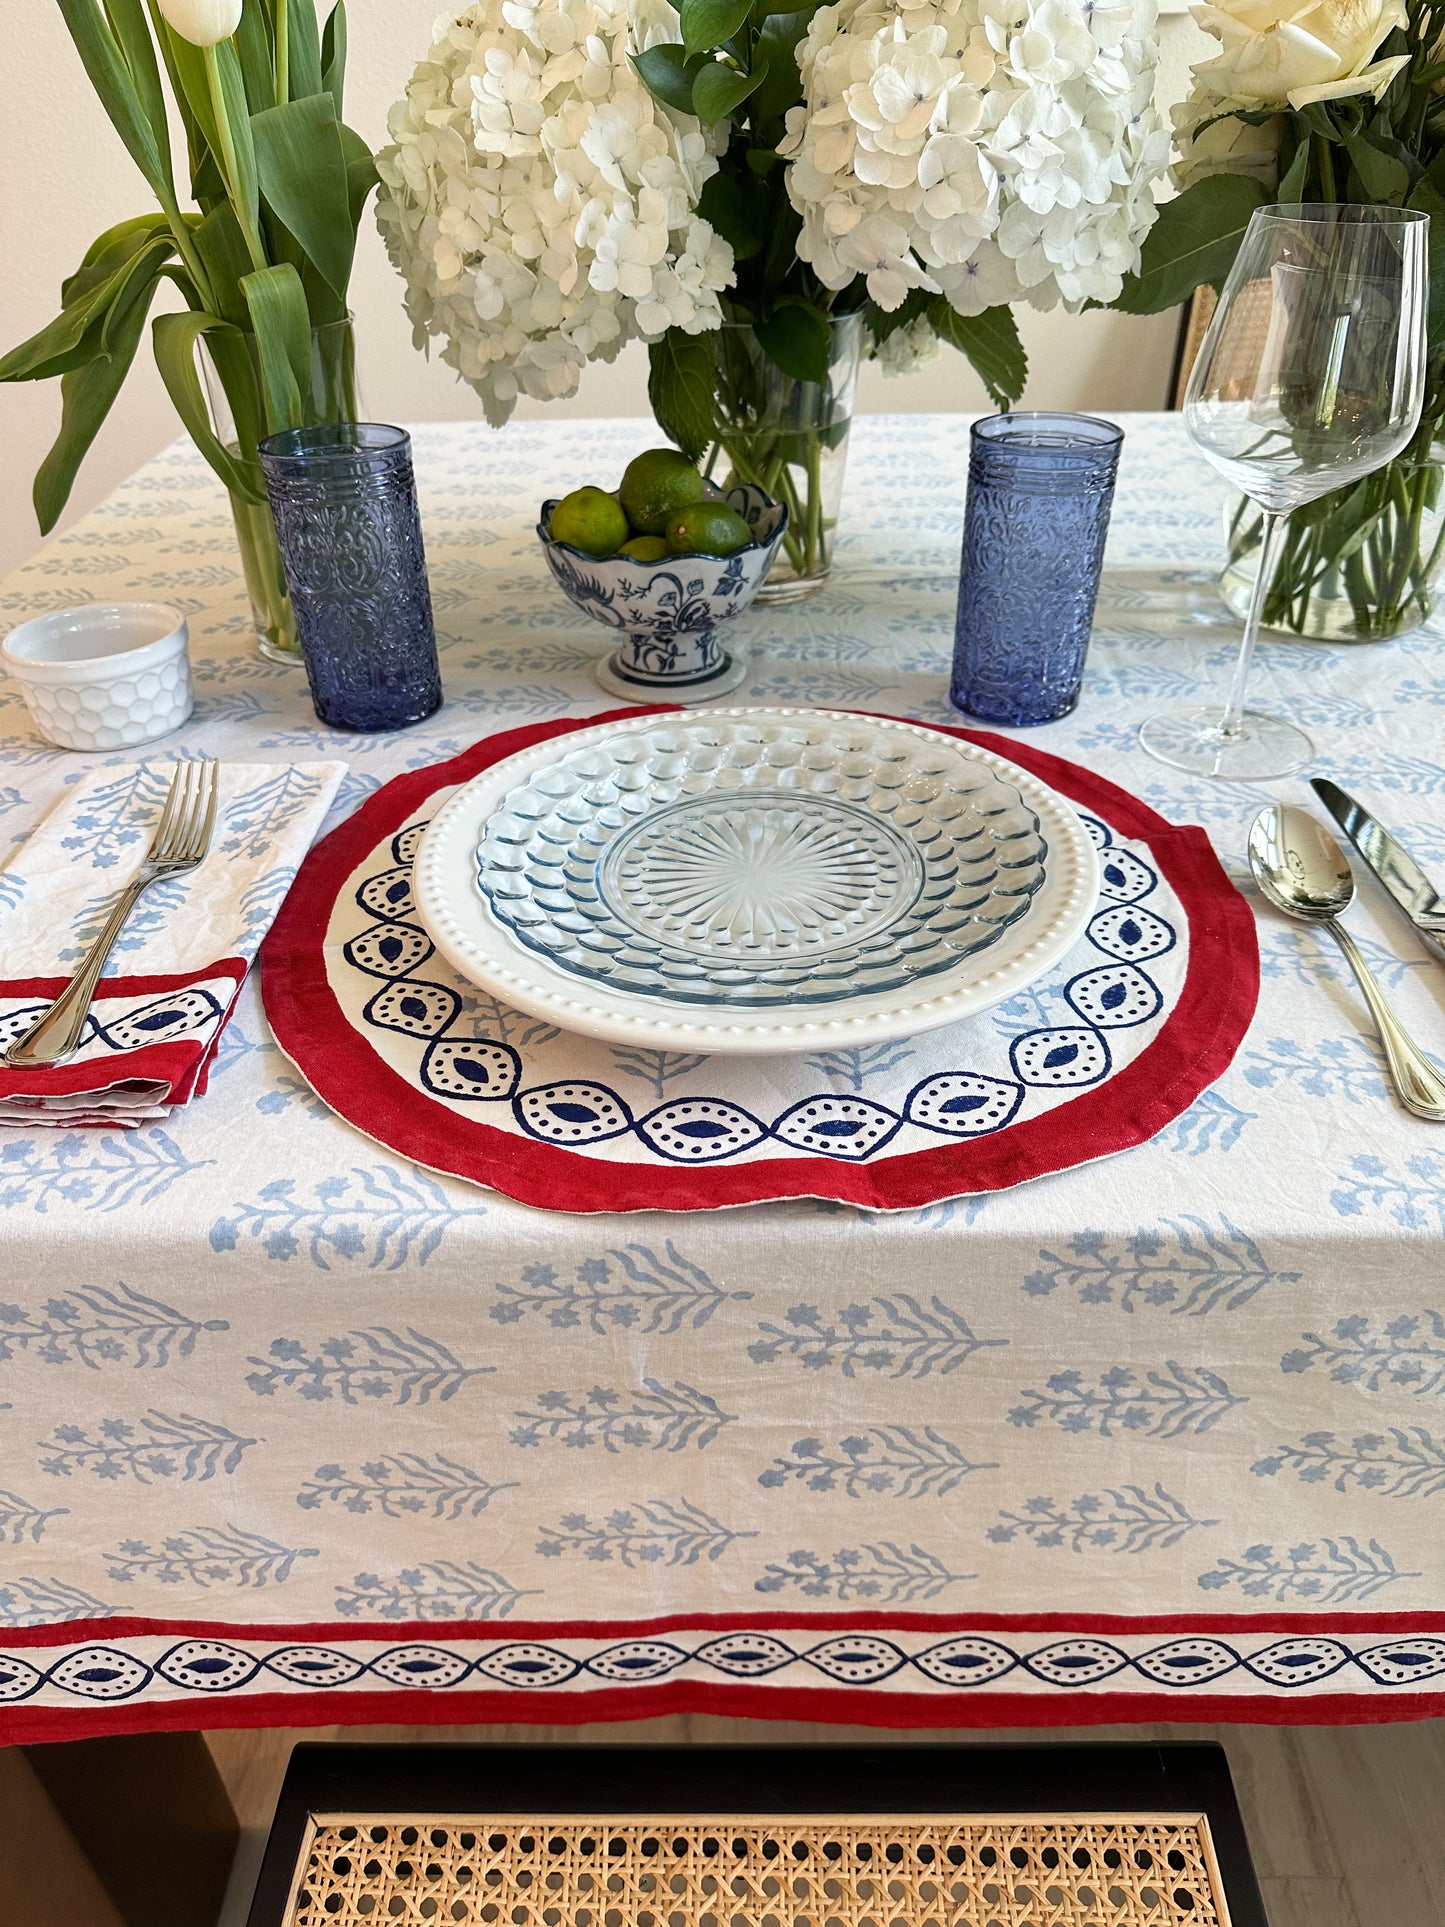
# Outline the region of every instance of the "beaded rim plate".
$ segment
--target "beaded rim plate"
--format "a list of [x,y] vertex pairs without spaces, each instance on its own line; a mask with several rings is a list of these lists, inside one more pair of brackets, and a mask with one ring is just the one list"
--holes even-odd
[[[459,973],[504,1001],[573,1031],[610,1041],[718,1053],[778,1053],[882,1041],[955,1022],[1010,996],[1050,967],[1082,933],[1097,894],[1097,858],[1073,808],[1044,784],[1007,760],[921,726],[890,719],[819,710],[732,708],[624,719],[536,745],[484,771],[445,802],[422,839],[413,873],[417,909],[437,948]],[[636,754],[647,737],[675,745],[776,742],[787,746],[790,780],[819,760],[826,771],[845,767],[856,796],[886,785],[905,802],[904,816],[932,824],[925,842],[954,839],[920,807],[930,795],[956,817],[960,848],[979,832],[980,803],[997,809],[1018,866],[1018,894],[954,890],[947,859],[934,880],[940,914],[919,919],[913,908],[930,883],[927,863],[887,812],[868,815],[868,834],[893,865],[875,863],[846,901],[811,907],[811,922],[788,937],[783,1002],[764,978],[763,998],[705,1001],[677,990],[677,974],[707,946],[692,936],[678,944],[642,991],[560,961],[503,919],[478,882],[478,853],[497,823],[517,829],[505,806],[520,794],[550,799],[558,860],[565,864],[572,828],[596,814],[596,802],[574,778],[584,768],[611,779],[631,766],[643,791],[656,786]],[[693,799],[682,794],[620,825],[596,867],[649,864],[648,827],[663,810],[688,810]],[[807,987],[831,959],[856,954],[860,931],[881,963],[874,979],[810,997]],[[889,916],[917,936],[927,969],[905,974],[889,965]],[[736,903],[721,911],[714,895],[702,915],[716,950],[720,926],[737,982]],[[962,930],[966,954],[939,959],[945,925],[974,915],[990,912]],[[641,929],[633,916],[631,957],[661,950],[660,927]],[[734,829],[745,844],[750,833],[746,810],[734,813]],[[752,789],[753,809],[778,792],[766,786]],[[703,972],[729,967],[714,954],[702,958]],[[830,808],[858,809],[847,795],[828,799]],[[789,849],[790,877],[807,866]]]

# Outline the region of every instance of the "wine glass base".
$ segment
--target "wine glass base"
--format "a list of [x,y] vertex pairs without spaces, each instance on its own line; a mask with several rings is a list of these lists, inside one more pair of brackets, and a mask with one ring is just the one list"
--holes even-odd
[[1168,710],[1146,720],[1139,728],[1139,741],[1147,752],[1161,762],[1187,773],[1229,781],[1254,782],[1293,775],[1314,760],[1316,750],[1310,737],[1299,728],[1283,720],[1250,710],[1243,711],[1237,731],[1224,735],[1222,706],[1200,705]]

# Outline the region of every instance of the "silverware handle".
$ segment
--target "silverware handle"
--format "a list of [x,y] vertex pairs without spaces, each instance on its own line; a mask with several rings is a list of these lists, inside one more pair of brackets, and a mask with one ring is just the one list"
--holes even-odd
[[1403,1028],[1351,935],[1339,922],[1331,921],[1326,925],[1349,963],[1374,1018],[1398,1096],[1405,1107],[1418,1116],[1433,1121],[1445,1122],[1445,1078]]
[[139,897],[152,879],[137,877],[125,888],[69,984],[30,1030],[14,1041],[4,1055],[5,1064],[15,1067],[40,1067],[62,1062],[76,1051],[94,994],[110,953]]

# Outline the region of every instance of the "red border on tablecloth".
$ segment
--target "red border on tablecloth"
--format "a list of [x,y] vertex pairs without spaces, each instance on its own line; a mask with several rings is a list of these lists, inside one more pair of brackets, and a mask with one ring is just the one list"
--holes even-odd
[[[1175,826],[1106,779],[1076,764],[993,734],[959,729],[942,731],[1015,761],[1127,835],[1144,839],[1189,916],[1190,956],[1182,994],[1157,1037],[1118,1075],[1047,1113],[974,1141],[955,1141],[854,1166],[825,1158],[762,1159],[734,1167],[659,1167],[598,1162],[562,1147],[525,1139],[474,1118],[460,1141],[457,1119],[384,1063],[347,1020],[325,976],[324,939],[339,888],[375,846],[398,829],[438,788],[463,782],[518,750],[620,717],[672,713],[670,706],[531,725],[489,736],[449,761],[394,778],[310,853],[261,949],[263,999],[277,1041],[326,1103],[367,1135],[425,1167],[490,1186],[530,1206],[581,1212],[700,1209],[801,1196],[821,1196],[873,1209],[903,1209],[998,1189],[1137,1146],[1172,1122],[1228,1067],[1249,1025],[1258,996],[1258,952],[1252,913],[1226,877],[1203,829]],[[356,1114],[358,1094],[364,1094],[364,1119]]]
[[[0,1709],[0,1744],[13,1745],[140,1731],[320,1725],[513,1723],[584,1725],[691,1712],[903,1728],[1052,1727],[1127,1722],[1314,1724],[1391,1722],[1445,1716],[1445,1692],[1220,1694],[1179,1691],[1067,1691],[1034,1696],[995,1690],[927,1694],[890,1691],[886,1686],[790,1687],[736,1682],[680,1681],[575,1690],[409,1689],[256,1694],[234,1698],[191,1692],[170,1700]],[[1445,1613],[1343,1613],[1332,1616],[1290,1613],[1188,1615],[818,1614],[680,1614],[642,1621],[356,1623],[318,1622],[253,1626],[204,1621],[103,1618],[5,1630],[0,1650],[115,1643],[146,1637],[390,1647],[401,1642],[658,1638],[683,1630],[829,1633],[922,1631],[936,1635],[1026,1633],[1227,1636],[1231,1631],[1303,1636],[1445,1634]]]

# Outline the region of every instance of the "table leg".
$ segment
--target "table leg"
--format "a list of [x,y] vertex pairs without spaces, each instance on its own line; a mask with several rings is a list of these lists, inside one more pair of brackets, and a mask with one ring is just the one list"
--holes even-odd
[[239,1835],[236,1817],[202,1734],[181,1732],[103,1738],[22,1748],[26,1760],[126,1927],[212,1927],[219,1914]]

